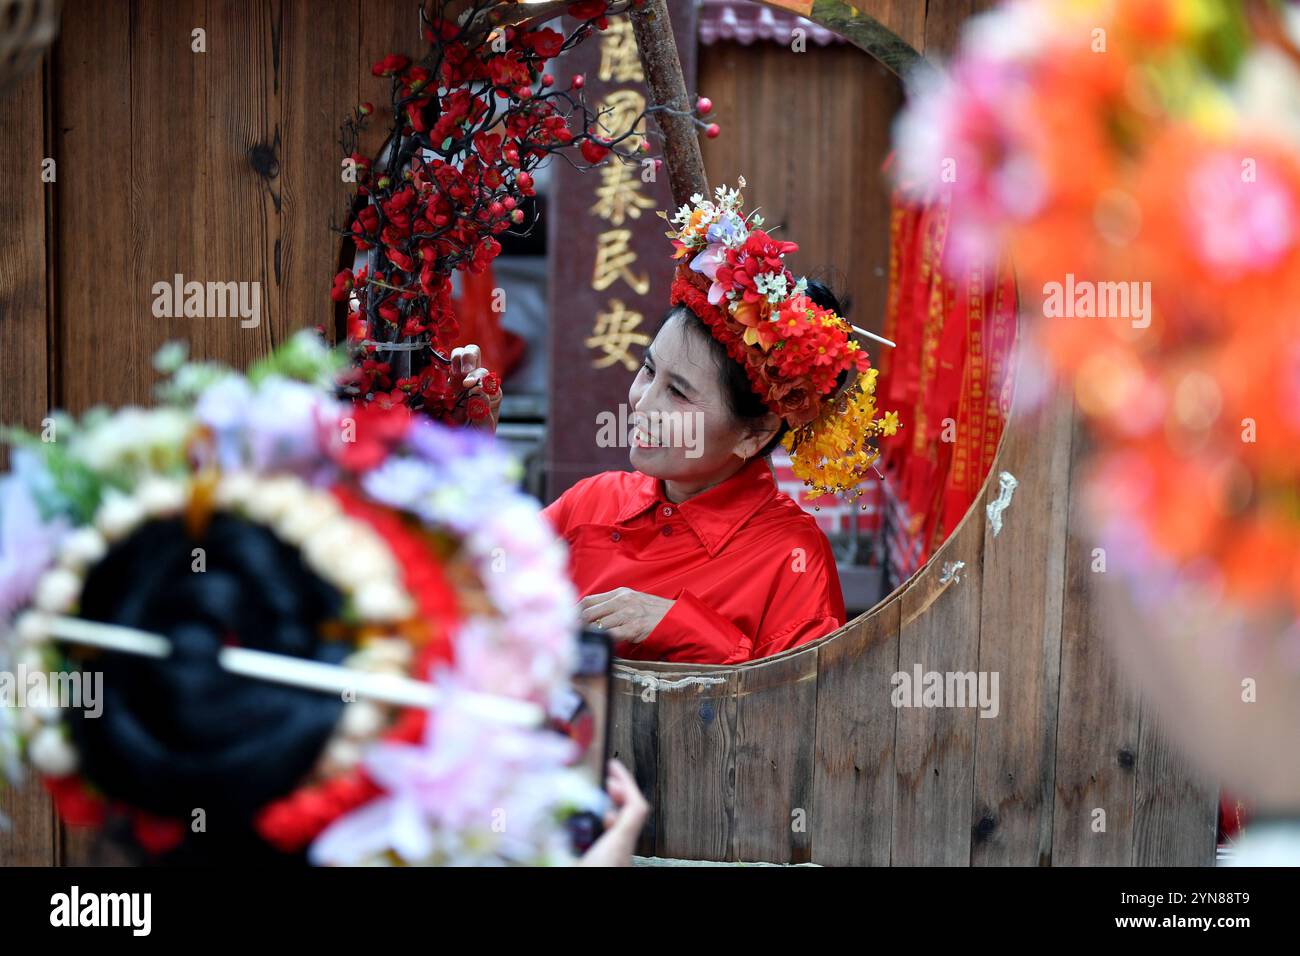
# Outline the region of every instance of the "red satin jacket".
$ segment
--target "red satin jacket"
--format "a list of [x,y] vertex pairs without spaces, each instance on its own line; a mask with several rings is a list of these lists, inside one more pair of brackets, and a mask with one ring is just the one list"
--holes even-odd
[[665,497],[661,481],[638,472],[608,471],[579,481],[542,511],[569,545],[571,574],[581,597],[624,586],[676,602],[643,643],[619,642],[614,653],[624,658],[728,665],[771,655],[830,633],[845,622],[845,607],[836,565],[828,540],[813,518],[777,489],[768,460],[755,457],[729,479],[676,505]]

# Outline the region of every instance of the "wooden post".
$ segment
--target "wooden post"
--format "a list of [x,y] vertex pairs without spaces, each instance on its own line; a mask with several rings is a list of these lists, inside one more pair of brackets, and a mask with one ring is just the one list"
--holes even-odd
[[660,112],[652,113],[664,136],[663,153],[675,206],[687,205],[691,195],[697,192],[708,196],[709,190],[695,124],[689,112],[694,108],[686,87],[665,0],[647,0],[643,7],[631,11],[630,16],[652,105],[669,107],[677,113]]

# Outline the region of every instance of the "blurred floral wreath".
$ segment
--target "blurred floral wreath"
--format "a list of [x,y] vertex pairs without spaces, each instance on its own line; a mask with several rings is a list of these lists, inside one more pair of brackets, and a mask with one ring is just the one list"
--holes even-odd
[[1174,609],[1189,631],[1207,603],[1236,610],[1237,626],[1213,640],[1249,655],[1265,619],[1294,668],[1300,663],[1300,608],[1300,344],[1293,315],[1300,285],[1300,83],[1296,6],[1223,0],[1147,0],[1132,2],[1013,2],[971,21],[948,68],[919,76],[895,131],[900,185],[926,196],[948,191],[953,202],[949,241],[967,263],[998,248],[1010,251],[1026,290],[1043,289],[1043,317],[1027,325],[1038,351],[1071,386],[1093,441],[1085,494],[1112,567],[1126,573],[1144,607]]
[[[219,678],[202,669],[218,644],[234,642],[433,682],[443,695],[435,709],[389,707],[364,700],[305,710],[302,698],[259,691],[257,701],[309,727],[285,749],[306,749],[305,772],[251,810],[248,826],[267,847],[322,863],[551,863],[570,859],[564,816],[599,799],[585,779],[569,766],[571,743],[553,732],[483,719],[471,704],[481,693],[544,705],[568,682],[577,620],[562,547],[544,523],[536,503],[517,489],[518,466],[487,435],[441,426],[403,408],[354,407],[333,397],[332,384],[345,359],[309,333],[301,333],[243,375],[214,363],[187,363],[174,345],[159,353],[159,366],[170,373],[155,409],[94,410],[79,421],[53,419],[53,440],[11,431],[15,470],[0,483],[0,670],[76,671],[91,659],[118,678],[112,717],[130,711],[129,746],[110,739],[104,717],[78,720],[50,699],[27,708],[0,707],[0,769],[17,778],[24,755],[41,771],[65,821],[88,825],[127,820],[134,843],[152,855],[168,854],[190,839],[189,821],[147,805],[160,781],[125,779],[101,752],[113,744],[126,763],[154,748],[169,755],[158,767],[187,764],[223,732],[203,712],[202,694],[158,714],[177,673],[207,689]],[[123,669],[126,655],[86,654],[50,638],[52,615],[79,615],[84,602],[111,612],[107,623],[146,624],[170,637],[176,663],[168,673]],[[149,573],[177,548],[188,565],[191,544],[208,548],[204,574]],[[210,744],[237,765],[260,732],[272,736],[278,728],[254,726],[248,737]],[[226,706],[240,688],[267,686],[229,677],[212,704]],[[256,609],[233,634],[225,609],[247,603]],[[239,567],[244,555],[269,554],[253,569]],[[178,807],[191,781],[177,770]],[[223,541],[241,549],[238,559],[222,559]],[[267,767],[292,762],[281,753],[268,753]]]

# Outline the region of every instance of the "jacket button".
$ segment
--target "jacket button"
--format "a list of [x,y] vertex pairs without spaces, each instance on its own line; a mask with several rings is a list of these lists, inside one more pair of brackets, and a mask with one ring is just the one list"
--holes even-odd
[[662,534],[666,536],[672,534],[672,526],[665,526],[662,531]]
[[611,540],[616,542],[620,540],[621,536],[620,532],[616,531],[611,533]]
[[669,506],[665,506],[662,510],[662,514],[666,517],[670,517],[673,513],[673,509]]

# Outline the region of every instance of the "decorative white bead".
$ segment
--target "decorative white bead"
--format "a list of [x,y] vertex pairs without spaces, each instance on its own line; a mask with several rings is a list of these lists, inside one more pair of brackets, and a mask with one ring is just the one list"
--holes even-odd
[[46,775],[53,777],[65,777],[76,771],[78,764],[78,754],[75,748],[67,741],[59,728],[47,725],[38,731],[28,745],[28,755],[33,766]]
[[20,645],[32,646],[43,642],[49,638],[49,615],[37,611],[29,610],[19,615],[14,624],[14,631]]
[[245,506],[250,517],[262,523],[272,523],[290,507],[301,498],[304,488],[302,483],[293,479],[282,478],[266,480],[256,483],[245,501]]
[[363,739],[376,735],[385,725],[385,716],[381,708],[369,701],[358,701],[345,706],[339,724],[339,729],[346,737]]
[[185,486],[178,481],[156,476],[152,476],[142,481],[135,491],[135,497],[144,512],[151,516],[170,515],[179,512],[185,505],[187,494]]
[[18,722],[19,728],[23,735],[30,737],[36,733],[43,726],[40,715],[33,708],[23,708],[19,711]]
[[227,509],[237,506],[242,505],[255,486],[255,480],[251,474],[242,471],[227,473],[223,475],[217,486],[214,497],[218,505]]
[[73,531],[65,537],[60,547],[60,560],[63,565],[75,571],[81,571],[102,559],[107,551],[108,545],[103,536],[94,527],[84,526]]
[[115,493],[110,493],[98,510],[95,521],[95,525],[109,542],[115,541],[130,534],[145,518],[144,509],[135,498]]
[[351,769],[359,763],[362,755],[362,748],[355,742],[341,738],[334,738],[327,746],[322,758],[324,773],[331,774],[343,772]]
[[309,497],[296,501],[281,514],[274,525],[277,533],[283,540],[299,546],[322,526],[335,519],[339,513],[337,506],[331,506],[332,497],[315,494]]
[[353,598],[355,611],[363,619],[375,621],[399,621],[409,617],[414,613],[414,605],[410,597],[392,581],[380,580],[370,580],[361,585],[355,593]]
[[36,608],[54,614],[65,614],[72,608],[80,595],[82,584],[82,578],[74,572],[60,567],[46,572],[40,579],[37,585],[33,602]]

